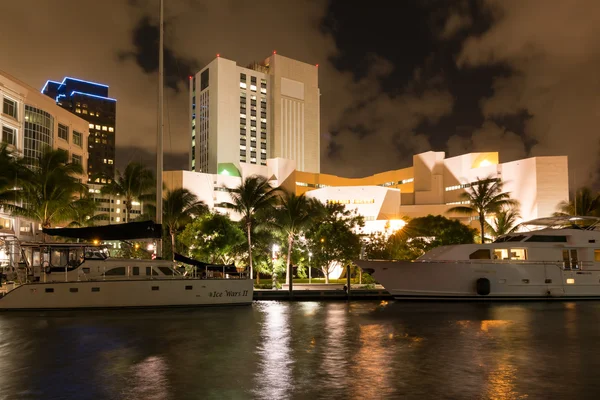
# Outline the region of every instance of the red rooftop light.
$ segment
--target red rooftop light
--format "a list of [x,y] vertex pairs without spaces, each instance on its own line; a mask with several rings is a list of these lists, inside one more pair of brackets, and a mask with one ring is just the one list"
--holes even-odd
[[276,49],[275,51],[274,49],[273,54],[277,54]]
[[316,64],[316,67],[319,67],[319,64]]
[[220,56],[219,52],[218,54],[217,52],[216,57],[219,58]]
[[193,77],[191,74],[189,77],[190,80],[194,78]]

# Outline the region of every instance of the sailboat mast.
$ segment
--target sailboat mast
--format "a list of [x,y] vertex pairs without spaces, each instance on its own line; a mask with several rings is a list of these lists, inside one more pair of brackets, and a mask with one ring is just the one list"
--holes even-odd
[[[163,170],[163,130],[164,128],[163,113],[164,66],[163,58],[164,38],[164,9],[163,0],[160,0],[160,13],[159,32],[160,36],[159,45],[159,80],[158,103],[158,124],[157,147],[156,189],[156,224],[162,224],[163,215],[162,210],[163,206],[162,202]],[[157,257],[162,257],[162,239],[157,239],[156,253]]]

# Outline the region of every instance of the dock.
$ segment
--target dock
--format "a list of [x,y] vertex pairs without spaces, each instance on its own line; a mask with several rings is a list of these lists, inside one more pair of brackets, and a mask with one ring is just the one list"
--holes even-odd
[[[344,300],[362,301],[373,300],[392,300],[393,298],[388,292],[383,289],[361,289],[351,290],[349,294],[342,290],[337,289],[305,290],[300,289],[298,290],[293,290],[293,301],[322,301],[333,300],[337,301]],[[286,290],[255,289],[253,293],[253,300],[290,301],[290,292]]]

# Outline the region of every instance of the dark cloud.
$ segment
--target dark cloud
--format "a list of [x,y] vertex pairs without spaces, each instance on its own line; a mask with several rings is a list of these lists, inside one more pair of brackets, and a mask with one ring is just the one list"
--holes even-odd
[[[121,161],[119,168],[123,169],[126,164],[130,162],[140,162],[146,165],[152,170],[156,170],[156,152],[139,147],[127,146],[122,146],[117,149],[117,156]],[[166,150],[163,155],[164,169],[167,170],[176,170],[187,169],[188,161],[188,152],[173,152]]]
[[[572,171],[580,182],[598,179],[598,136],[600,79],[598,75],[600,20],[596,1],[554,2],[552,8],[543,0],[409,0],[383,7],[365,7],[363,2],[348,0],[298,0],[291,3],[273,0],[230,1],[171,0],[165,3],[167,87],[165,106],[166,131],[164,148],[170,154],[167,169],[187,166],[188,136],[188,94],[184,84],[187,77],[215,57],[216,52],[243,65],[266,58],[272,51],[319,66],[321,98],[321,133],[322,171],[339,175],[358,176],[410,165],[414,153],[431,150],[448,150],[451,154],[476,150],[498,150],[502,160],[530,155],[569,155]],[[118,99],[117,136],[117,165],[121,168],[136,150],[153,166],[156,130],[158,11],[156,0],[54,1],[22,0],[4,4],[0,22],[5,32],[27,31],[27,35],[0,35],[1,68],[39,89],[47,79],[69,75],[110,84],[110,96]],[[56,21],[69,21],[69,30],[79,34],[66,37],[64,29],[56,29]],[[95,21],[105,21],[111,29],[89,29]],[[30,63],[32,54],[44,63]]]
[[[148,74],[157,73],[159,65],[158,59],[159,43],[159,29],[158,24],[154,24],[148,16],[143,16],[135,27],[132,33],[132,42],[134,46],[134,51],[117,51],[119,60],[124,61],[132,58],[142,70]],[[188,77],[199,69],[198,63],[195,60],[179,56],[169,47],[165,45],[164,52],[165,78],[165,86],[166,86],[178,92],[182,88],[187,90],[187,84]],[[169,28],[165,25],[165,30]]]

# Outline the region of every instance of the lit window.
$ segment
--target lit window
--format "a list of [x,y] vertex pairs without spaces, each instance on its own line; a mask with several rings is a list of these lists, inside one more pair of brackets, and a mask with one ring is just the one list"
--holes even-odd
[[240,82],[240,88],[246,89],[247,87],[246,83],[244,82]]
[[572,278],[568,278],[566,281],[567,284],[574,284],[575,282],[576,281]]
[[80,101],[79,103],[78,101],[76,104],[77,107],[80,107],[81,105]]
[[116,211],[116,213],[120,213],[120,208],[117,208]]
[[116,222],[120,222],[120,217],[116,217],[115,221],[116,219]]
[[75,111],[77,113],[81,113],[81,109],[80,108],[76,108]]
[[95,116],[95,113],[94,112],[90,112],[89,115],[94,116]]
[[105,131],[109,130],[108,129],[108,127],[106,126],[102,126],[102,130]]
[[83,114],[88,114],[88,113],[87,109],[84,109],[82,110]]
[[112,165],[113,164],[113,160],[112,159],[108,159],[108,164]]
[[251,91],[256,92],[257,88],[256,85],[251,85],[250,87]]
[[240,113],[240,118],[246,119],[247,115],[246,117],[246,114],[244,114]]
[[261,88],[261,92],[262,94],[266,94],[267,93],[267,89],[265,88]]
[[98,112],[96,112],[96,116],[99,117],[100,115],[100,113]]
[[95,129],[100,130],[101,130],[101,126],[99,125],[95,125]]
[[120,200],[116,200],[116,204],[119,205],[120,204]]
[[109,127],[108,130],[110,132],[114,132],[114,128],[113,127]]
[[103,163],[107,164],[105,163],[107,163],[107,159],[103,159]]
[[92,129],[94,128],[94,124],[89,124],[89,128]]

